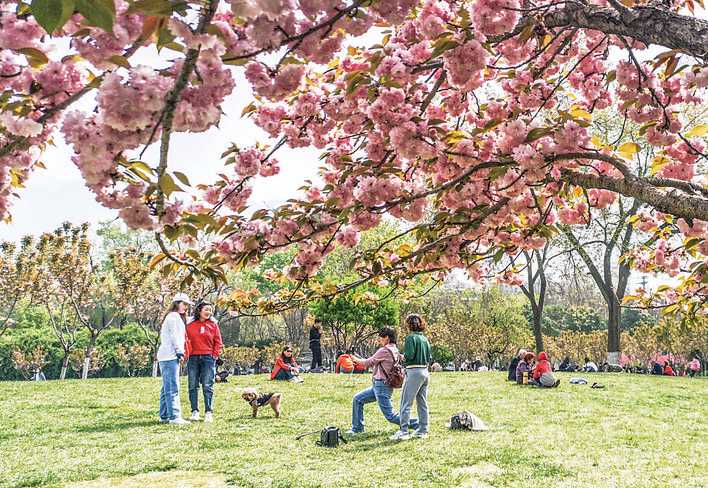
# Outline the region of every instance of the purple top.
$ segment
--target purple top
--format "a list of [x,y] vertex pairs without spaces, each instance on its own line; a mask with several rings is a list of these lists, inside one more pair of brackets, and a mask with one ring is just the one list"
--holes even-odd
[[383,380],[387,379],[383,371],[384,367],[386,372],[390,372],[393,366],[394,360],[394,356],[399,356],[398,350],[395,344],[388,344],[385,346],[380,348],[370,357],[365,359],[363,364],[366,368],[373,367],[373,378]]
[[523,373],[526,372],[530,373],[531,370],[530,365],[523,360],[521,360],[517,366],[516,371],[516,382],[520,384],[523,383]]

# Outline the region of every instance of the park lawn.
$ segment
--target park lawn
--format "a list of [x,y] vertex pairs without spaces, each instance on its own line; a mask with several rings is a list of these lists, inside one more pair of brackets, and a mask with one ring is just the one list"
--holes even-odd
[[[0,487],[63,486],[87,488],[112,486],[129,487],[220,487],[228,484],[241,487],[419,487],[708,487],[708,380],[616,374],[585,376],[606,385],[603,390],[568,383],[569,375],[561,375],[563,382],[559,389],[545,390],[509,384],[502,373],[441,373],[432,375],[429,395],[432,433],[428,439],[394,443],[387,438],[395,428],[385,422],[375,404],[366,405],[367,432],[335,450],[316,447],[312,436],[296,442],[295,435],[330,425],[349,428],[352,395],[369,384],[370,376],[306,375],[304,385],[272,383],[264,375],[240,377],[215,386],[215,423],[199,423],[182,428],[157,423],[157,400],[161,380],[152,378],[0,383]],[[284,394],[282,419],[274,419],[271,410],[261,410],[258,420],[250,419],[250,408],[240,397],[240,388],[255,385],[266,391],[278,390]],[[451,414],[466,409],[478,414],[491,430],[477,433],[446,430],[445,423]],[[188,414],[187,384],[183,382],[182,408]]]

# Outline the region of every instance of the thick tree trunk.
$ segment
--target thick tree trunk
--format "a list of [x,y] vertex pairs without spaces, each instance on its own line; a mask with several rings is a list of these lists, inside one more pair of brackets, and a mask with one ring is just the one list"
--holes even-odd
[[702,59],[708,57],[708,22],[693,16],[685,16],[663,9],[651,6],[636,6],[632,8],[612,7],[601,7],[574,0],[566,0],[562,8],[543,15],[543,23],[547,28],[566,27],[586,28],[620,36],[626,36],[640,41],[647,45],[654,44],[687,53]]
[[541,324],[542,317],[542,313],[536,309],[534,309],[533,314],[533,328],[535,343],[536,351],[537,353],[544,350],[543,338]]
[[690,196],[676,190],[664,192],[642,178],[638,177],[619,179],[606,176],[599,176],[587,173],[581,173],[574,171],[562,170],[562,180],[586,189],[592,188],[605,189],[627,196],[635,198],[640,201],[649,205],[662,212],[686,219],[708,220],[708,199],[697,196]]
[[607,304],[608,306],[608,317],[607,321],[608,337],[608,345],[607,362],[610,364],[619,364],[620,352],[620,334],[621,308],[619,303],[616,299]]

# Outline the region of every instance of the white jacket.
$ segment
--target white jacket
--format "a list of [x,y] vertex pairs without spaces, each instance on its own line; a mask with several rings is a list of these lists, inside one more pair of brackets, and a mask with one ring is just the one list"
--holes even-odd
[[165,361],[177,359],[177,354],[184,354],[185,350],[186,332],[184,323],[180,315],[176,312],[170,312],[165,318],[160,331],[160,345],[157,354],[158,361]]

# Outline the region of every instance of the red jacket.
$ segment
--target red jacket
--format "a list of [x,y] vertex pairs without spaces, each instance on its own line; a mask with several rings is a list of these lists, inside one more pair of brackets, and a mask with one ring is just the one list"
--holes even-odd
[[208,319],[206,322],[198,321],[194,321],[187,325],[186,330],[187,343],[186,348],[186,356],[195,355],[210,355],[216,359],[220,354],[223,346],[220,330],[218,324]]
[[669,365],[666,365],[664,368],[664,375],[672,376],[676,376],[675,375],[673,368]]
[[271,375],[271,380],[275,379],[276,376],[281,369],[286,369],[284,370],[289,371],[292,369],[300,369],[294,358],[292,359],[292,363],[287,363],[283,360],[282,355],[279,355],[276,361],[273,369]]
[[341,369],[348,373],[353,371],[355,369],[355,365],[350,354],[341,354],[337,360],[335,367],[335,373],[340,373]]
[[548,373],[552,373],[552,368],[545,352],[541,352],[538,356],[538,360],[532,374],[533,379],[538,380],[543,374]]

